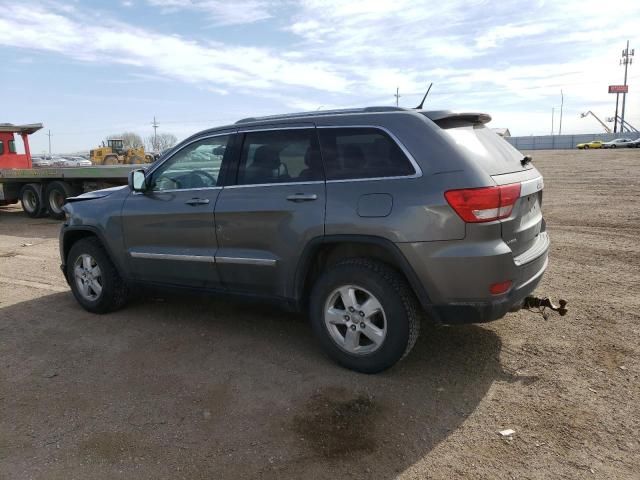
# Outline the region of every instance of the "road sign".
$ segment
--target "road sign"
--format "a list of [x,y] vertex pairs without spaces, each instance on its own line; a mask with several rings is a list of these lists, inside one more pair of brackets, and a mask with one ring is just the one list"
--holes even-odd
[[628,85],[610,85],[608,88],[608,93],[628,93]]

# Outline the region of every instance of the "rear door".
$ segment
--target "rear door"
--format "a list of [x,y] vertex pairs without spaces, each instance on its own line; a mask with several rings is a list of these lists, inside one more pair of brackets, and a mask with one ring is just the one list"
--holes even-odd
[[215,255],[218,247],[215,234],[214,209],[221,190],[221,169],[231,155],[232,132],[195,140],[174,153],[148,176],[148,190],[143,193],[133,192],[125,201],[122,214],[124,240],[134,277],[142,281],[196,287],[216,286],[220,283],[215,264]]
[[501,220],[502,238],[511,249],[517,262],[525,263],[529,259],[535,258],[536,251],[542,251],[546,249],[548,242],[541,210],[542,196],[544,185],[542,176],[530,162],[524,161],[525,156],[500,136],[482,124],[454,124],[448,129],[445,121],[443,129],[464,153],[490,175],[497,185],[521,183],[520,197],[508,218]]
[[225,186],[219,197],[215,210],[218,247],[216,262],[221,281],[231,290],[285,297],[291,294],[288,290],[300,257],[308,240],[324,235],[325,199],[324,175],[315,128],[311,125],[278,129],[242,131],[242,145],[236,173],[231,185]]

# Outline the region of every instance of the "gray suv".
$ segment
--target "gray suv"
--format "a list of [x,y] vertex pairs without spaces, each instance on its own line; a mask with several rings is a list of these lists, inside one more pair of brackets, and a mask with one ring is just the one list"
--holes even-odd
[[244,119],[233,125],[203,131],[185,140],[147,169],[132,171],[128,185],[89,193],[68,199],[65,222],[60,235],[62,269],[77,301],[90,312],[105,313],[121,307],[135,284],[186,288],[239,294],[277,302],[293,310],[307,312],[317,338],[329,355],[343,366],[362,372],[377,372],[389,367],[409,353],[418,335],[420,317],[441,325],[493,321],[522,306],[524,298],[536,288],[546,268],[549,242],[540,208],[544,180],[527,158],[484,125],[491,119],[486,114],[412,110],[389,107],[370,108]]

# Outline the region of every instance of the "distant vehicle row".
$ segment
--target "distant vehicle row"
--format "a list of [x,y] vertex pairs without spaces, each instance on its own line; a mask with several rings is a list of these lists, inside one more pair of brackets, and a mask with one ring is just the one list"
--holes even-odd
[[610,149],[619,148],[640,148],[640,138],[634,140],[627,138],[619,138],[608,142],[604,142],[600,140],[594,140],[589,142],[576,144],[578,149],[594,149],[605,148],[605,149],[612,148]]
[[92,166],[92,162],[86,158],[79,156],[71,156],[67,157],[57,156],[50,157],[46,156],[32,156],[32,164],[34,168],[64,167],[77,167]]

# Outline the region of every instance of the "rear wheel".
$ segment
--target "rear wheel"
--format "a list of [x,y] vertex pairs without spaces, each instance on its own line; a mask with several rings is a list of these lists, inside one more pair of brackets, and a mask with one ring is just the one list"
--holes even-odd
[[127,300],[127,288],[110,258],[99,240],[94,237],[88,237],[80,240],[73,245],[67,258],[66,271],[68,282],[76,299],[81,306],[92,313],[107,313],[119,309]]
[[409,353],[416,341],[419,329],[418,304],[412,291],[403,277],[397,272],[383,263],[364,258],[346,260],[333,266],[318,279],[311,294],[310,315],[314,332],[329,356],[343,366],[364,373],[375,373],[389,368]]
[[46,215],[46,210],[45,203],[43,199],[41,186],[36,184],[27,184],[22,189],[20,195],[21,204],[24,211],[30,218],[38,218]]
[[114,155],[108,155],[104,157],[103,164],[106,165],[115,165],[119,164],[119,161],[118,156]]
[[68,197],[73,196],[73,188],[66,182],[55,181],[46,186],[44,198],[51,217],[59,220],[64,219],[65,214],[64,213],[63,207]]
[[588,149],[591,148],[587,145],[583,146],[585,147],[581,147],[584,149]]

